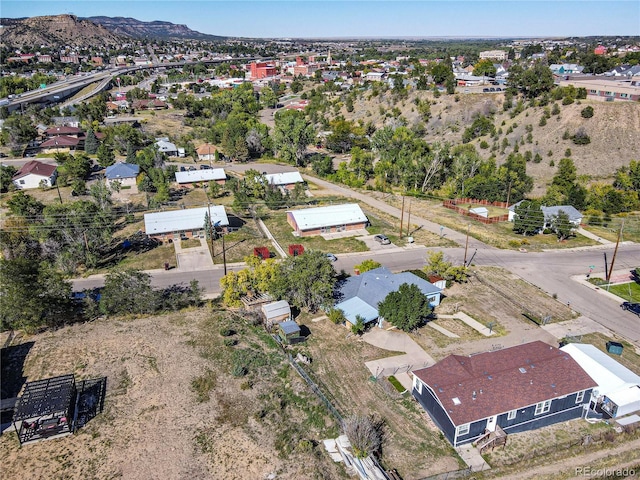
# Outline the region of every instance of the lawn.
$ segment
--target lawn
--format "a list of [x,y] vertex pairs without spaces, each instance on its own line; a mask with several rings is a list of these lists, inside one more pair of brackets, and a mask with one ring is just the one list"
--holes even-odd
[[[585,229],[601,237],[610,241],[615,242],[621,227],[623,226],[622,232],[621,241],[627,241],[640,242],[640,214],[637,213],[633,214],[621,214],[612,218],[602,225],[594,225],[588,224],[584,226]],[[585,217],[585,221],[590,221],[590,217]],[[624,227],[622,224],[624,221]]]
[[[231,263],[242,262],[246,256],[253,256],[253,248],[258,247],[267,246],[271,252],[275,250],[268,239],[264,238],[254,222],[251,218],[243,218],[242,221],[246,222],[239,230],[226,234],[224,238],[225,242],[226,258],[227,263]],[[222,252],[222,243],[221,239],[214,240],[214,254],[213,259],[215,264],[219,264],[223,263]]]
[[265,224],[274,237],[286,252],[290,244],[299,244],[303,245],[305,249],[319,250],[324,252],[339,253],[345,253],[367,251],[366,245],[355,237],[342,238],[330,240],[326,240],[320,236],[306,237],[294,237],[292,227],[287,223],[286,212],[281,211],[277,212],[271,212],[262,217]]
[[605,289],[623,299],[623,300],[635,303],[640,303],[640,286],[635,282],[627,282],[629,283],[618,284],[612,285],[607,288],[606,286],[600,287]]
[[181,240],[181,248],[185,249],[190,248],[197,247],[201,246],[201,243],[199,239],[188,239],[186,240]]
[[[515,249],[524,248],[531,251],[539,251],[545,249],[556,249],[596,245],[595,241],[579,235],[560,242],[554,234],[544,234],[525,237],[513,232],[513,222],[501,222],[487,225],[459,214],[452,210],[443,207],[441,200],[412,198],[412,211],[417,215],[454,230],[462,232],[466,232],[468,226],[470,236],[494,247],[506,249]],[[401,208],[401,197],[395,195],[380,199],[398,208]]]

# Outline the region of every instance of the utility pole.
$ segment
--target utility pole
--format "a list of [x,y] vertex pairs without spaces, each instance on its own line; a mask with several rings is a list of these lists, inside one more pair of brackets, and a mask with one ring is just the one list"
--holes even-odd
[[412,199],[410,196],[409,201],[408,213],[407,228],[407,236],[411,236],[410,225],[411,207]]
[[615,261],[616,256],[622,233],[624,225],[624,220],[622,220],[622,223],[620,229],[618,233],[616,244],[611,262],[608,274],[608,282],[610,283]]
[[63,202],[60,191],[59,186],[59,185],[56,181],[56,186],[59,199],[61,205],[62,203],[63,205]]
[[466,266],[467,258],[468,247],[469,239],[469,230],[470,224],[468,224],[467,227],[466,240],[465,244],[465,248],[464,257],[463,266]]
[[213,226],[210,209],[210,204],[209,199],[207,193],[208,202],[207,206],[208,210],[209,226],[209,235],[211,247],[211,253],[212,261],[214,261],[214,255],[215,257],[214,248],[214,240],[213,235],[214,231]]
[[403,194],[402,199],[402,207],[401,214],[400,229],[399,236],[401,240],[403,235],[402,235],[404,216],[404,212],[405,198]]

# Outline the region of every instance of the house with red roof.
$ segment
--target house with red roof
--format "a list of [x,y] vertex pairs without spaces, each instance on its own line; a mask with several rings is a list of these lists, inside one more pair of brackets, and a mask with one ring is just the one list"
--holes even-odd
[[587,416],[592,390],[598,385],[569,354],[540,340],[500,350],[481,353],[469,356],[451,355],[430,367],[414,371],[412,394],[427,412],[454,447],[475,441],[494,432],[509,434],[531,430],[557,423]]
[[40,187],[42,185],[49,187],[54,186],[57,176],[57,166],[40,162],[36,160],[32,160],[21,167],[19,171],[13,176],[12,181],[16,188],[21,189],[31,189]]

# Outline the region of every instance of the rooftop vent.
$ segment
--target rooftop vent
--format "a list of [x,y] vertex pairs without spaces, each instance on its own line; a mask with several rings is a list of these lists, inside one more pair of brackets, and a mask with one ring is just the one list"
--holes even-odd
[[452,400],[455,406],[456,405],[460,405],[461,403],[460,399],[458,397],[454,397]]
[[525,373],[527,372],[525,368],[524,367],[520,367],[519,369],[520,373]]

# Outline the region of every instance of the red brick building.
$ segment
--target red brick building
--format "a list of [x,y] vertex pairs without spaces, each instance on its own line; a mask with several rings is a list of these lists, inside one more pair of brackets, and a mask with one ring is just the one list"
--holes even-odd
[[254,62],[250,64],[251,80],[260,79],[277,75],[278,72],[276,67],[272,64],[264,62]]

